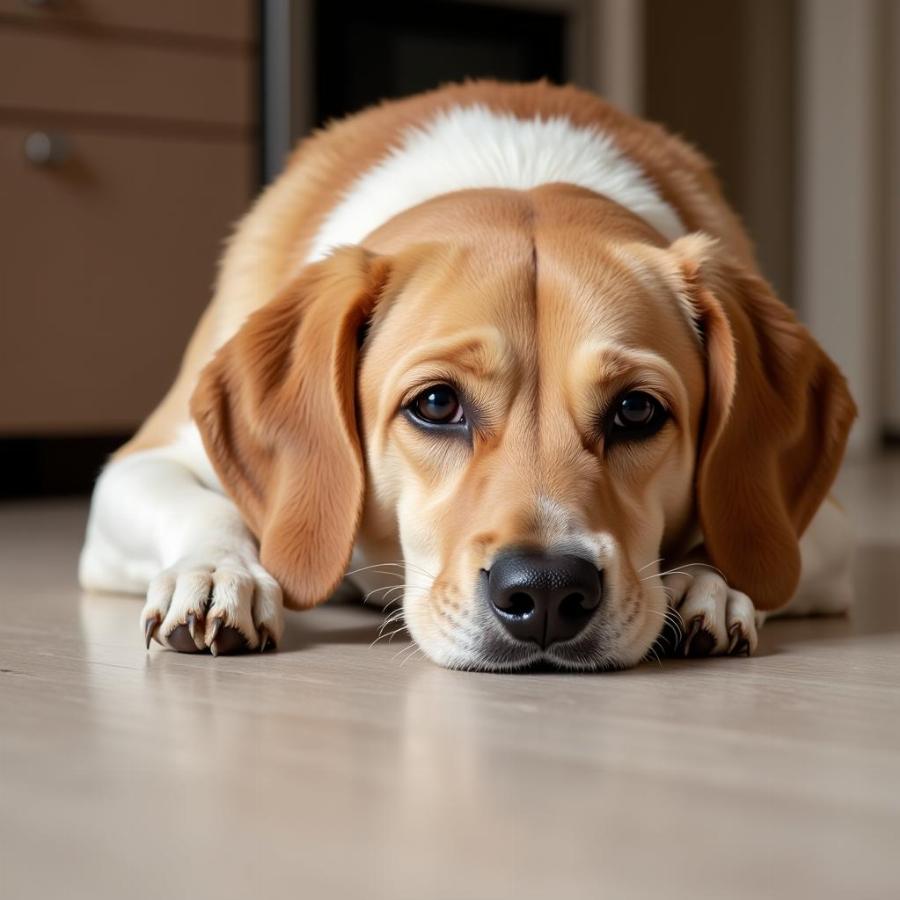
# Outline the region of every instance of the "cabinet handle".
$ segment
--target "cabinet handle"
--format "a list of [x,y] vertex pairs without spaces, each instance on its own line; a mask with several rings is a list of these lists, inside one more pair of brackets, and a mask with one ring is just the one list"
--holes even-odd
[[58,5],[58,0],[22,0],[22,5],[34,9],[49,9]]
[[68,160],[71,154],[71,148],[70,141],[64,134],[40,131],[36,131],[29,134],[25,140],[24,149],[26,159],[35,166],[42,167],[59,167]]

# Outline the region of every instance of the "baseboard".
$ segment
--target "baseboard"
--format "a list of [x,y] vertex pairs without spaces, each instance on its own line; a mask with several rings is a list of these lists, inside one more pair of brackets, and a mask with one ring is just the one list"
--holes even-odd
[[128,439],[127,433],[84,436],[21,436],[0,438],[0,499],[35,497],[89,495],[98,474],[108,456]]

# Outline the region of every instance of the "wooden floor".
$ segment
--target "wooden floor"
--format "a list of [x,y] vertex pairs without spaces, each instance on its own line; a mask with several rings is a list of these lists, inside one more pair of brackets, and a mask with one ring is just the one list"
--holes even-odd
[[848,469],[839,492],[859,522],[858,607],[850,619],[770,622],[756,658],[646,664],[631,672],[595,676],[546,674],[505,676],[446,672],[423,660],[404,638],[371,646],[381,619],[373,610],[341,605],[291,617],[284,649],[277,654],[212,658],[143,649],[134,598],[80,596],[73,575],[86,507],[78,502],[0,506],[0,898],[24,898],[502,898],[892,898],[900,894],[900,468],[896,460]]

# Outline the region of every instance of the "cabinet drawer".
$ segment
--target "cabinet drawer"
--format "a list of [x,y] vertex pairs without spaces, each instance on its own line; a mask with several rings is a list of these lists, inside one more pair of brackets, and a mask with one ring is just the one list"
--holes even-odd
[[0,0],[0,15],[17,16],[28,22],[48,24],[70,24],[137,29],[190,37],[207,37],[244,42],[256,37],[257,4],[251,0],[58,0],[41,4],[20,0]]
[[189,334],[209,299],[218,255],[230,226],[245,209],[254,187],[255,153],[250,142],[168,139],[74,132],[70,136],[71,160],[57,169],[36,167],[24,160],[23,145],[29,129],[0,124],[0,173],[5,195],[0,210],[0,386],[0,432],[7,435],[130,430],[157,403],[174,376]]
[[61,33],[34,28],[0,27],[0,107],[18,110],[138,117],[194,124],[213,124],[246,127],[252,122],[254,70],[251,54],[205,52],[173,46],[156,46],[135,42],[114,40],[93,34]]

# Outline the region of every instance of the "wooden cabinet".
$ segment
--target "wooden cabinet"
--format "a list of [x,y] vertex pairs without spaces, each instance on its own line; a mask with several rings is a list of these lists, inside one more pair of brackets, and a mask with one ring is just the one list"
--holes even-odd
[[222,242],[255,193],[259,167],[256,128],[257,57],[254,4],[248,0],[196,0],[190,3],[143,0],[59,0],[43,9],[29,3],[0,0],[0,437],[128,433],[148,413],[173,379],[184,344],[209,297]]
[[9,178],[0,212],[0,244],[4,260],[0,269],[0,385],[0,431],[34,433],[48,428],[69,430],[127,430],[152,408],[175,373],[184,344],[209,297],[215,262],[229,225],[244,209],[252,190],[253,152],[246,142],[69,130],[70,162],[58,168],[29,165],[22,150],[30,129],[23,125],[0,125],[0,168]]
[[120,38],[130,31],[173,37],[204,38],[226,41],[245,47],[256,39],[257,4],[244,0],[42,0],[0,0],[0,18],[10,18],[22,25],[65,26],[114,30]]
[[219,125],[246,128],[252,120],[254,86],[244,53],[199,52],[186,45],[116,39],[106,34],[9,27],[0,30],[0,108],[25,110],[36,113],[64,112],[89,116],[100,115],[196,125]]

